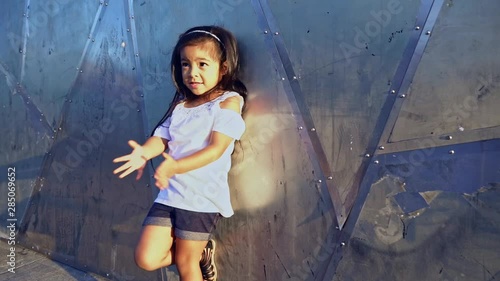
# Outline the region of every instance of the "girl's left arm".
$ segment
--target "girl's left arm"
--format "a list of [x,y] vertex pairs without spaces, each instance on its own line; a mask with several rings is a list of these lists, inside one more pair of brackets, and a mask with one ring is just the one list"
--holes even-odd
[[[157,181],[155,185],[161,189],[168,187],[168,178],[172,177],[175,174],[180,174],[203,167],[219,159],[233,140],[233,138],[217,131],[213,131],[209,143],[205,148],[190,155],[176,160],[166,153],[162,153],[165,159],[158,167],[154,176]],[[230,97],[219,104],[222,109],[228,109],[240,113],[240,101],[239,97]]]

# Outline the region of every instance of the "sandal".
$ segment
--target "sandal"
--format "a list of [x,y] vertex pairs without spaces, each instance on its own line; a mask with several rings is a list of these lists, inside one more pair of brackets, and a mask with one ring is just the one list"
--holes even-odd
[[215,240],[210,239],[207,243],[207,244],[202,253],[200,261],[200,266],[202,274],[204,280],[209,281],[216,281],[217,279],[217,269],[215,263],[215,249],[216,245]]

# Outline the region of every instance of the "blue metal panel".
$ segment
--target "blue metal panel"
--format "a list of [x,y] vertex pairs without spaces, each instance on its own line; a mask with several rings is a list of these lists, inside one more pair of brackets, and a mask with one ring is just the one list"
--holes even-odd
[[391,142],[397,142],[426,137],[442,137],[452,134],[456,141],[466,141],[459,138],[466,135],[474,135],[476,140],[498,137],[498,134],[482,134],[482,129],[500,126],[500,120],[497,113],[500,89],[500,59],[498,55],[498,47],[500,43],[500,37],[495,35],[500,26],[500,20],[498,16],[500,5],[498,1],[490,0],[488,1],[445,1],[433,30],[424,29],[425,32],[432,31],[428,45],[408,92],[407,97],[396,122],[391,137]]
[[[500,180],[498,158],[500,154],[500,140],[480,142],[436,148],[433,152],[416,163],[416,155],[423,151],[412,151],[376,157],[366,177],[372,179],[369,190],[365,189],[361,197],[367,196],[351,234],[346,233],[343,238],[346,243],[342,250],[342,259],[338,264],[334,280],[457,280],[462,278],[468,280],[494,280],[500,274],[500,257],[497,250],[500,246],[499,214],[500,210]],[[426,202],[412,212],[407,212],[398,197],[417,191]]]
[[[30,204],[20,228],[19,238],[20,242],[55,259],[83,270],[96,272],[104,276],[121,279],[136,275],[138,280],[151,280],[157,277],[157,273],[145,273],[135,266],[133,255],[133,246],[137,240],[142,220],[151,202],[151,193],[148,187],[149,179],[145,178],[137,182],[133,179],[118,180],[113,174],[112,159],[130,151],[126,141],[133,138],[140,142],[144,141],[141,88],[135,76],[136,56],[134,52],[131,35],[126,31],[130,22],[125,16],[130,9],[126,1],[115,1],[111,3],[101,3],[93,1],[85,3],[83,11],[94,10],[95,16],[80,19],[87,25],[86,32],[80,32],[76,23],[73,29],[69,28],[67,32],[78,31],[73,36],[79,38],[60,48],[62,52],[72,54],[74,49],[79,55],[67,55],[74,65],[69,71],[76,74],[75,80],[60,83],[69,92],[62,97],[64,102],[60,111],[54,110],[58,120],[54,142],[45,156],[40,176],[31,178],[35,182]],[[54,20],[55,27],[47,35],[57,37],[55,30],[65,30],[64,22]],[[45,36],[34,36],[36,40],[42,40],[27,45],[42,47]],[[48,82],[57,71],[41,79]],[[49,61],[51,55],[39,53],[41,57]],[[50,102],[52,96],[48,94],[42,94],[41,103],[46,96]],[[66,68],[62,62],[59,67]]]
[[326,176],[331,176],[333,180],[327,181],[340,225],[345,221],[355,198],[366,167],[364,155],[373,153],[385,120],[379,116],[387,115],[390,109],[384,106],[384,102],[392,97],[385,94],[389,85],[397,83],[392,78],[414,30],[415,18],[426,20],[418,15],[420,1],[351,1],[347,2],[331,1],[320,1],[312,5],[310,1],[296,1],[290,2],[270,1],[270,5],[275,16],[291,63],[284,65],[293,69],[301,89],[298,100],[302,107],[306,107],[312,116],[313,126],[323,148],[310,153],[318,159],[326,159],[328,168],[322,168]]

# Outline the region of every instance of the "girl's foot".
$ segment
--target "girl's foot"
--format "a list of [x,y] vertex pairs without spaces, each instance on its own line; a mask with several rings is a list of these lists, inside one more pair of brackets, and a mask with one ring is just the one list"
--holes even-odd
[[202,273],[203,279],[207,281],[216,281],[217,279],[217,271],[215,263],[215,249],[216,245],[215,240],[210,240],[208,241],[206,246],[202,253],[201,259],[200,262],[200,266]]

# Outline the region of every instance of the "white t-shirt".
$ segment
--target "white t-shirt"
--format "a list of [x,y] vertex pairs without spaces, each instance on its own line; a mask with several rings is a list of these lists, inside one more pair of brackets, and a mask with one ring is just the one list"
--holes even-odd
[[[245,124],[241,115],[233,110],[220,108],[220,103],[229,97],[236,96],[241,98],[241,107],[243,107],[243,100],[237,92],[225,92],[224,94],[211,101],[192,108],[186,108],[183,103],[178,104],[169,118],[155,130],[154,135],[168,140],[169,154],[175,159],[186,157],[208,146],[212,131],[220,132],[234,139],[239,139],[245,130]],[[181,174],[177,174],[169,179],[169,187],[160,191],[155,202],[190,211],[219,213],[226,218],[234,214],[230,200],[228,180],[228,173],[231,167],[231,155],[234,148],[234,140],[233,140],[220,158],[206,166]]]

